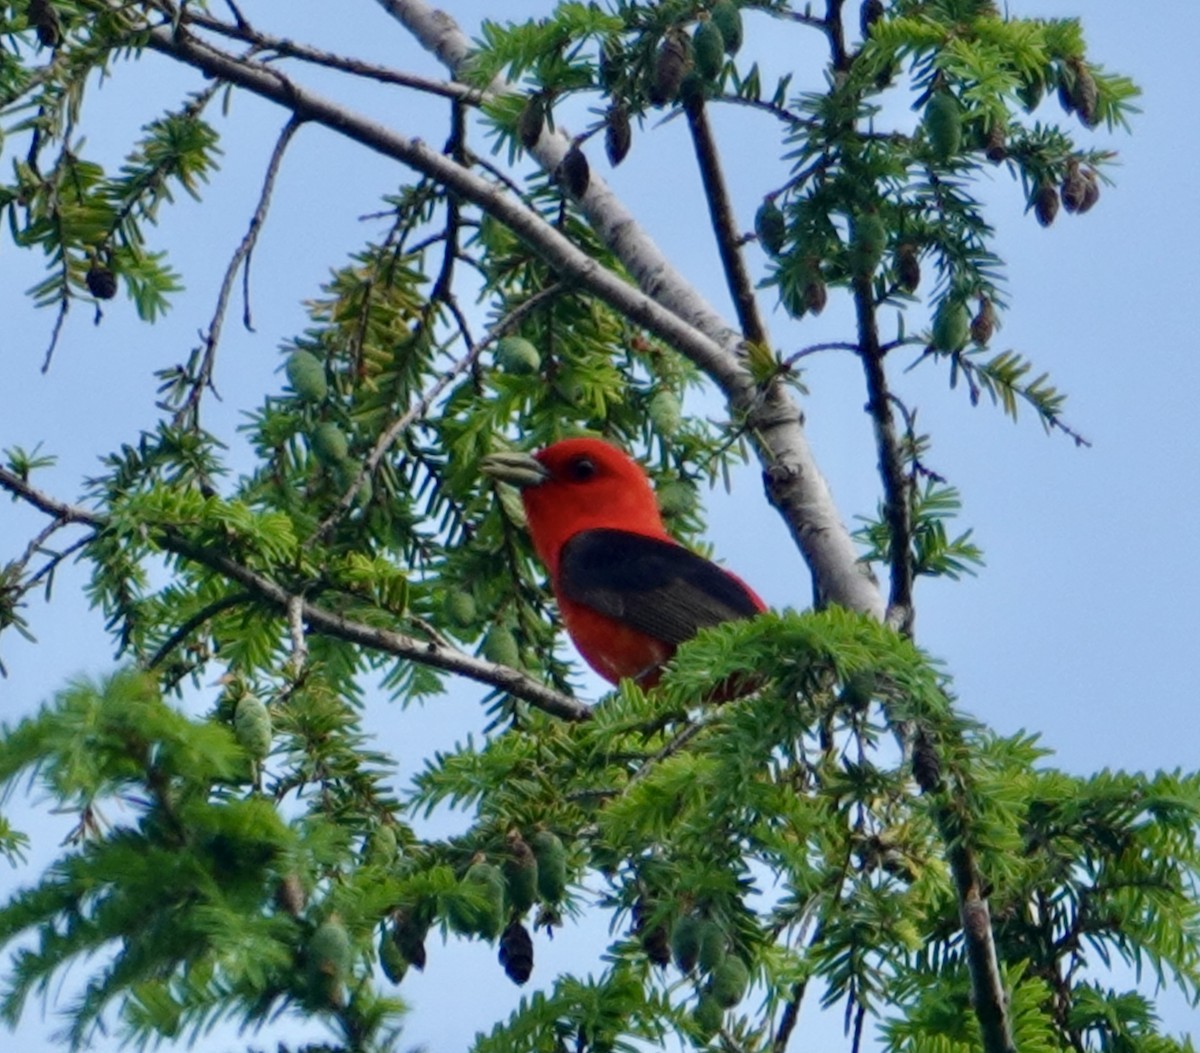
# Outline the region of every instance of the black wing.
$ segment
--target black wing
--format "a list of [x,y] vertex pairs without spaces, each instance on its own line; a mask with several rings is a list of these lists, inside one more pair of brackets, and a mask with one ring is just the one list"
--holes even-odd
[[761,608],[746,585],[711,562],[675,543],[614,529],[593,529],[576,534],[562,548],[558,586],[564,596],[674,646],[693,637],[700,629],[730,620],[753,617]]

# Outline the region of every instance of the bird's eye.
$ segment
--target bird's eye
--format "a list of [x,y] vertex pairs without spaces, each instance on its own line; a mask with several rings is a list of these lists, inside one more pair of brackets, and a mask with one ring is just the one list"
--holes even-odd
[[569,463],[568,470],[570,477],[575,481],[586,481],[592,478],[596,474],[597,468],[595,463],[589,457],[577,457]]

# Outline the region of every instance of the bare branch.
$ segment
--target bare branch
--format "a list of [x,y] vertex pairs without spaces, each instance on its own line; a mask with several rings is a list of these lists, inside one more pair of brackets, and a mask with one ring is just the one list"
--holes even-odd
[[245,305],[244,318],[249,329],[248,277],[250,258],[266,217],[275,183],[286,149],[303,121],[293,115],[281,131],[269,160],[258,202],[249,224],[247,232],[231,258],[221,284],[214,313],[204,338],[202,358],[198,369],[191,379],[187,395],[175,414],[174,426],[196,426],[198,422],[199,406],[204,390],[211,386],[217,348],[231,291],[239,268],[245,266],[247,300]]
[[184,17],[184,23],[251,45],[256,51],[270,53],[283,58],[293,58],[315,65],[386,84],[409,88],[457,101],[476,104],[481,98],[481,92],[462,84],[434,79],[340,55],[257,30],[244,20],[236,24],[227,23],[198,11],[189,10]]
[[858,352],[859,344],[847,341],[830,341],[810,345],[784,358],[780,364],[784,368],[790,367],[800,360],[811,355],[828,350],[841,350]]

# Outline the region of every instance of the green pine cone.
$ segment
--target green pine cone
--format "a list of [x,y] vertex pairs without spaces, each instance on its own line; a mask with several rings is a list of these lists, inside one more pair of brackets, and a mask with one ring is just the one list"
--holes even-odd
[[485,636],[482,646],[482,654],[488,660],[497,664],[513,667],[518,667],[520,663],[519,647],[512,631],[503,625],[496,625]]
[[499,868],[484,861],[472,863],[460,883],[460,894],[448,897],[445,905],[446,919],[452,930],[463,935],[475,935],[490,939],[496,938],[504,928],[505,902],[505,880]]
[[270,714],[265,704],[252,694],[244,694],[237,704],[234,715],[235,736],[242,747],[254,760],[261,761],[269,754],[272,738],[272,728]]
[[935,314],[932,330],[932,345],[935,350],[946,352],[959,351],[966,343],[970,334],[971,315],[968,308],[960,301],[948,298],[941,302]]
[[478,615],[477,605],[472,593],[463,589],[453,589],[446,594],[443,604],[443,612],[448,622],[456,628],[467,628],[474,624]]
[[677,919],[670,933],[671,956],[677,967],[684,974],[690,973],[695,968],[699,956],[701,931],[703,923],[694,914],[684,914]]
[[726,939],[724,931],[718,923],[708,919],[702,923],[698,935],[699,950],[698,955],[698,965],[702,972],[711,974],[717,970],[726,958]]
[[313,353],[301,349],[293,352],[289,357],[285,367],[286,376],[292,388],[300,399],[309,402],[321,402],[328,394],[328,385],[323,363]]
[[851,237],[851,261],[853,273],[858,277],[870,277],[880,263],[887,244],[887,230],[879,216],[873,213],[861,213],[853,218]]
[[311,443],[313,452],[319,461],[327,467],[335,467],[347,460],[349,452],[348,439],[336,423],[325,421],[317,425],[311,436]]
[[537,372],[541,364],[541,356],[536,346],[528,339],[518,336],[506,336],[497,342],[494,355],[496,364],[503,372],[514,375],[530,375]]
[[385,927],[380,938],[378,950],[381,967],[384,974],[391,983],[398,984],[402,981],[410,964],[398,946],[393,931],[391,927]]
[[542,830],[535,833],[530,843],[537,863],[537,891],[544,902],[554,904],[562,900],[566,890],[568,874],[566,849],[561,840],[551,831]]
[[735,954],[730,954],[722,962],[713,974],[711,980],[711,993],[717,1004],[726,1009],[734,1008],[743,998],[749,983],[749,969],[743,960]]
[[702,77],[710,81],[718,79],[724,63],[725,41],[720,29],[712,19],[699,22],[693,37],[693,52],[696,67]]
[[678,431],[682,421],[682,408],[679,400],[675,393],[667,389],[660,389],[650,400],[647,407],[648,416],[655,429],[663,435],[668,437],[672,436]]
[[925,107],[923,123],[935,157],[941,162],[945,162],[959,152],[962,144],[962,115],[958,101],[949,93],[940,91],[933,94]]
[[538,884],[538,864],[535,856],[527,843],[517,834],[510,834],[508,841],[510,855],[504,859],[503,871],[506,882],[507,899],[512,911],[519,916],[529,910],[537,900]]
[[310,983],[315,993],[331,1004],[340,1006],[343,996],[343,986],[350,972],[353,956],[352,944],[347,930],[336,916],[332,916],[319,925],[310,937],[305,950],[305,959]]
[[772,201],[767,200],[759,208],[755,217],[755,231],[761,245],[772,256],[779,256],[786,239],[786,221],[782,210]]
[[693,1019],[702,1041],[707,1042],[715,1035],[720,1028],[724,1017],[724,1008],[711,993],[705,992],[699,999],[693,1012]]
[[721,32],[725,51],[731,55],[735,55],[740,48],[743,40],[743,27],[741,14],[736,4],[731,0],[718,0],[710,12],[711,20]]

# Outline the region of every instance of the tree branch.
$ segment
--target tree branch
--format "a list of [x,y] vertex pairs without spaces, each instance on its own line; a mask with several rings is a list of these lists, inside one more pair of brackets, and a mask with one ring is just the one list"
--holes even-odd
[[758,311],[752,283],[739,248],[740,236],[705,107],[702,100],[695,104],[686,104],[685,109],[723,269],[742,332],[746,339],[765,346],[770,340]]
[[598,264],[537,214],[510,199],[503,191],[416,138],[411,138],[345,108],[297,84],[278,71],[261,63],[237,58],[185,35],[158,28],[147,35],[149,47],[284,106],[299,120],[313,121],[413,168],[500,219],[560,274],[588,288],[599,298],[682,351],[725,388],[739,393],[743,401],[752,399],[752,380],[736,361],[705,335]]
[[980,1026],[984,1050],[988,1053],[1017,1053],[1008,1020],[1008,1000],[1000,975],[988,903],[982,891],[982,885],[973,854],[960,837],[947,837],[943,830],[958,898],[968,969],[971,981],[972,1005]]
[[188,10],[183,17],[184,23],[248,44],[260,52],[269,52],[283,58],[294,58],[308,63],[381,83],[410,88],[449,99],[467,102],[478,102],[482,95],[479,91],[463,84],[438,80],[340,55],[257,30],[244,21],[239,24],[231,24],[194,10]]
[[235,251],[227,267],[219,290],[216,307],[203,342],[201,362],[198,370],[191,379],[186,397],[175,413],[173,422],[176,427],[198,427],[199,406],[204,390],[211,386],[217,348],[234,281],[239,268],[245,267],[247,299],[244,308],[244,321],[249,330],[248,276],[251,256],[266,217],[277,176],[286,150],[302,121],[293,115],[280,132],[268,163],[259,199],[245,235]]
[[[208,547],[190,541],[173,527],[158,528],[155,540],[163,550],[203,566],[242,586],[260,602],[265,602],[290,619],[301,618],[309,630],[455,674],[505,692],[550,715],[573,722],[590,719],[590,707],[569,696],[557,692],[519,670],[484,660],[438,642],[422,640],[391,630],[366,625],[327,610],[308,601],[264,575]],[[59,501],[38,490],[7,469],[0,467],[0,487],[46,514],[65,523],[79,523],[100,531],[109,525],[102,515]]]
[[903,464],[884,365],[884,356],[880,345],[870,278],[855,278],[853,291],[856,309],[859,345],[857,349],[863,366],[868,394],[867,410],[872,419],[884,496],[884,512],[889,532],[890,592],[886,622],[906,635],[912,636],[914,619],[913,590],[914,576],[912,546],[910,483]]
[[845,43],[844,29],[842,19],[842,8],[845,0],[827,0],[824,27],[830,44],[831,58],[831,64],[835,70],[845,70],[849,64],[849,59]]

